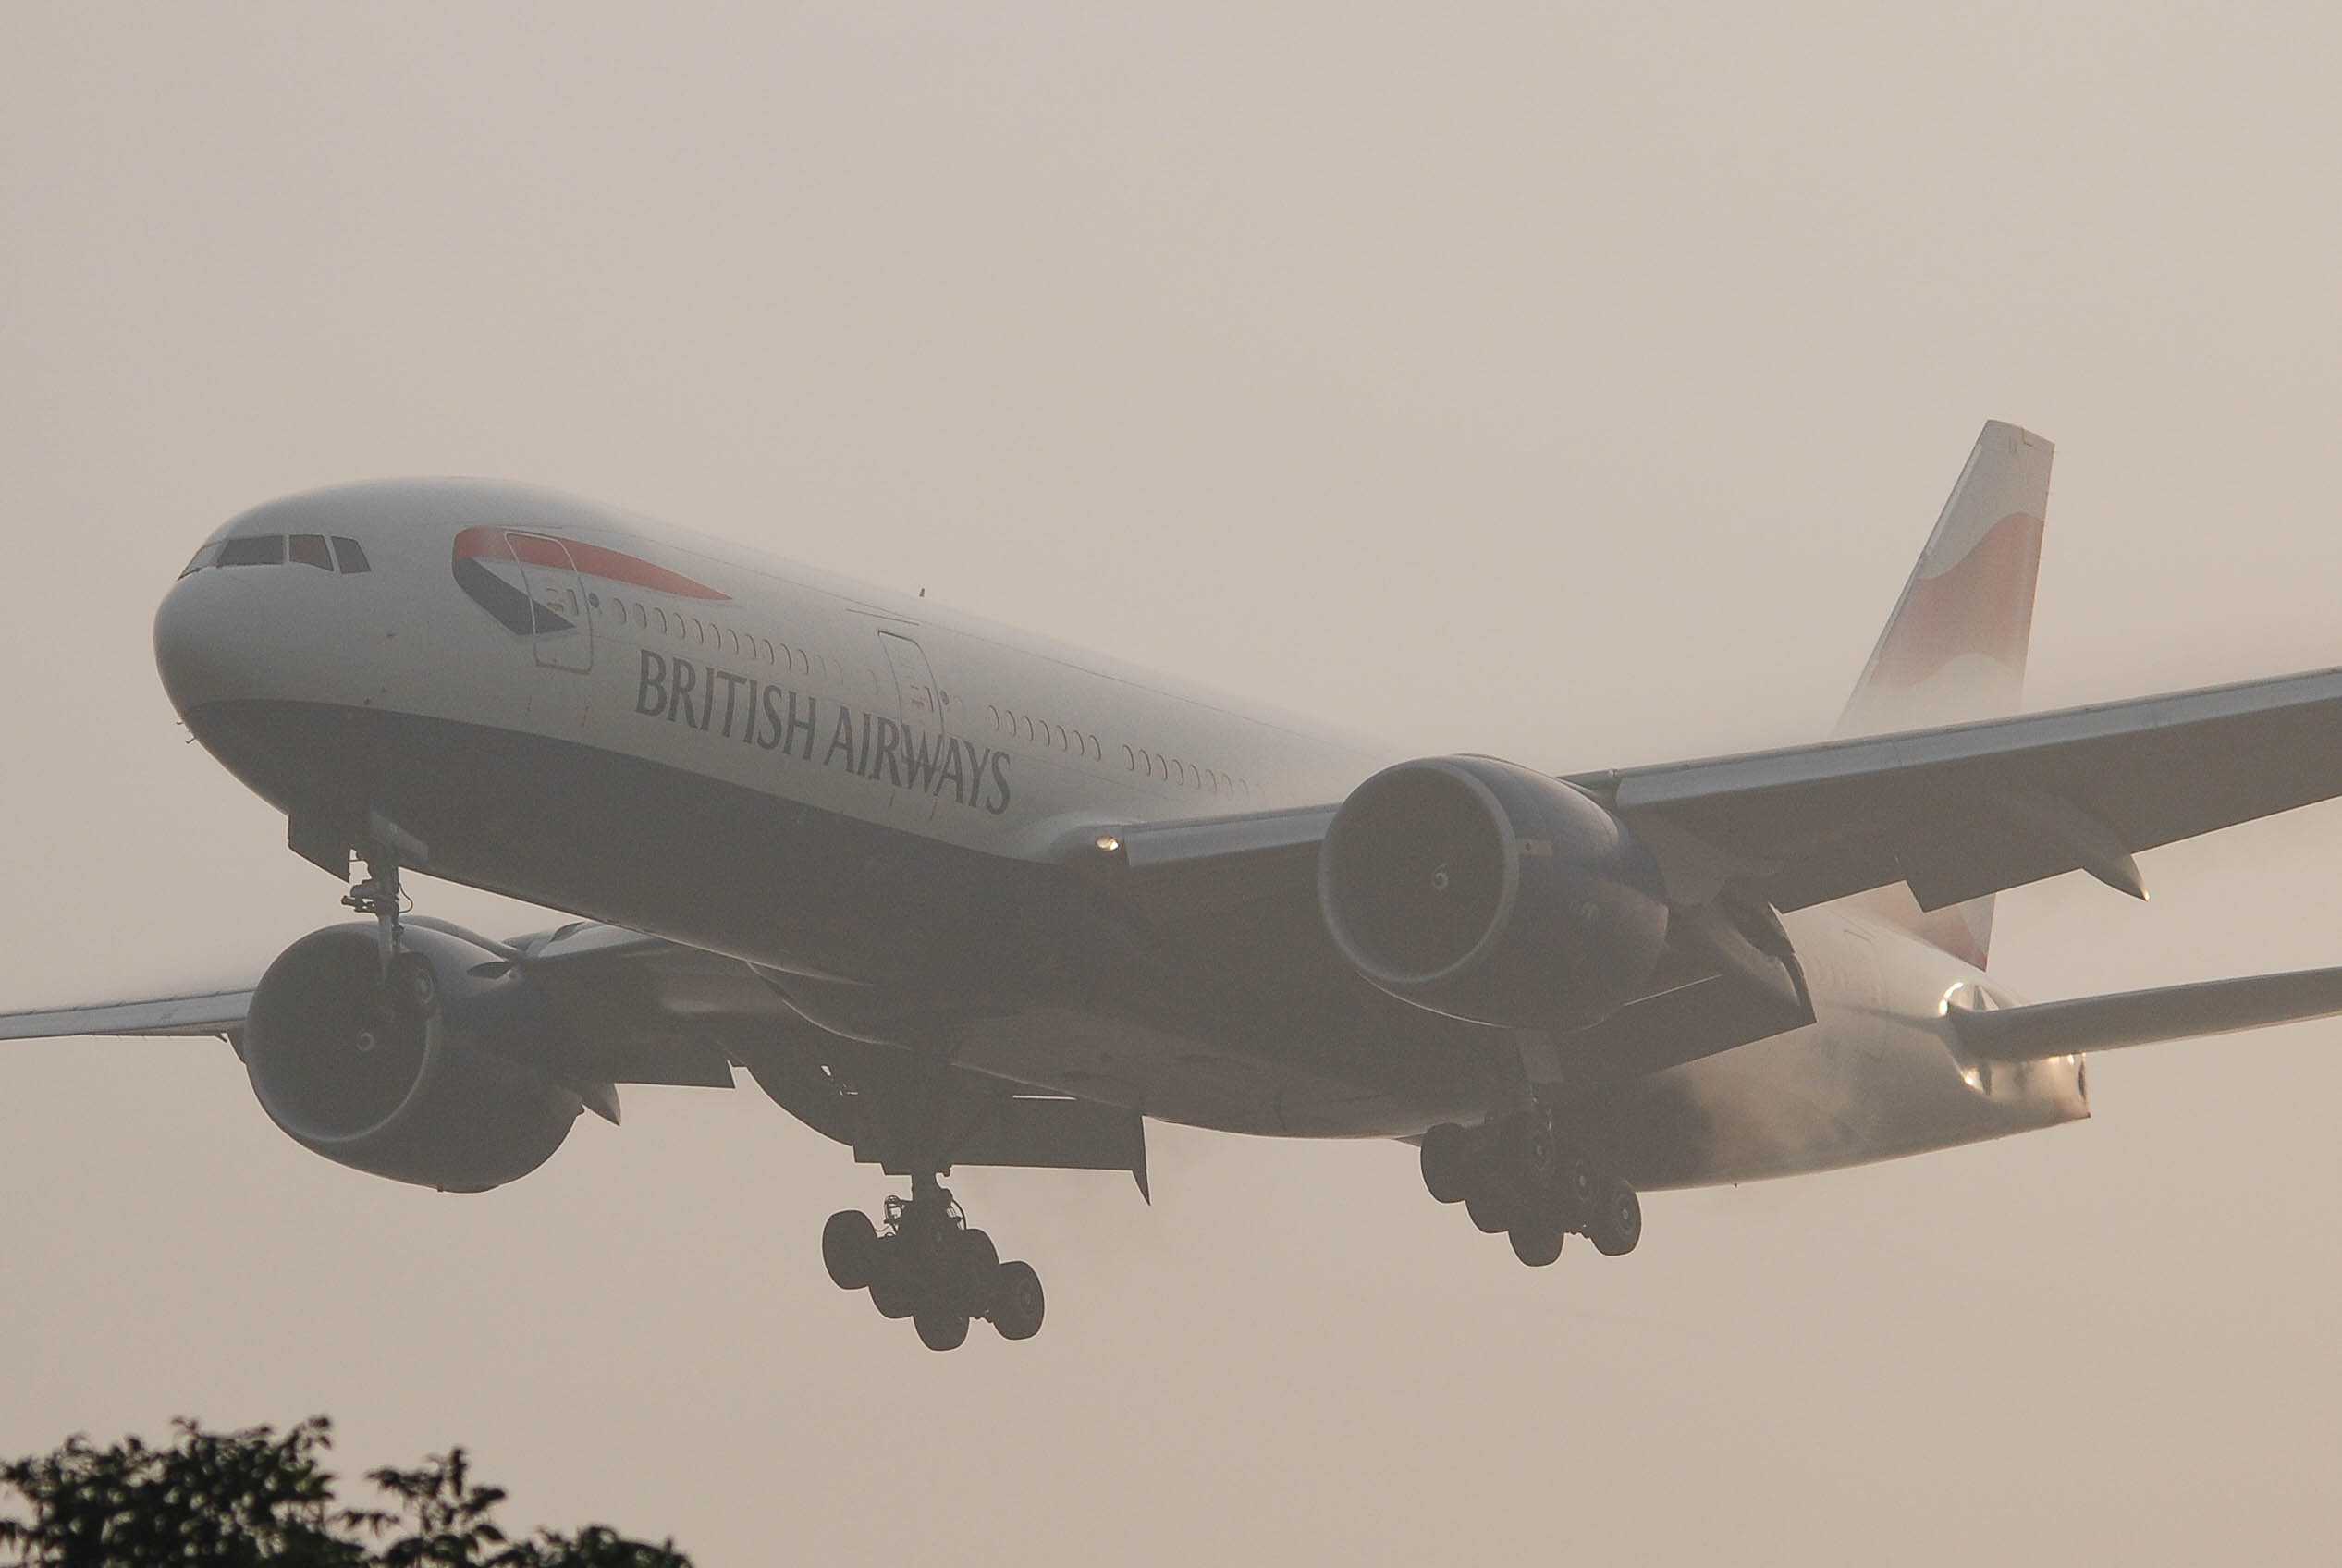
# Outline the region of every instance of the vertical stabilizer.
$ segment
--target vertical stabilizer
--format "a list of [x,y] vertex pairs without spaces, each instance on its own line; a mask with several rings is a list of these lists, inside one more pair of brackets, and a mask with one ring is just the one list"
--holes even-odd
[[[2013,425],[1992,421],[1984,428],[1842,714],[1837,734],[1855,735],[1929,728],[2014,714],[2021,702],[2054,447],[2048,441]],[[1988,952],[1993,914],[1990,897],[1930,913],[1920,912],[1906,888],[1898,884],[1858,900],[1867,912],[1900,925],[1980,968]]]

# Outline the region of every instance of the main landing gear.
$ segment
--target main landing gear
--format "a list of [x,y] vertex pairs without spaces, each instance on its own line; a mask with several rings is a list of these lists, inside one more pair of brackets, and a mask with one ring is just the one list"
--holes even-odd
[[1006,1340],[1029,1340],[1041,1327],[1045,1304],[1039,1278],[1029,1263],[1001,1260],[986,1231],[970,1227],[951,1194],[932,1177],[915,1178],[911,1197],[889,1196],[882,1227],[858,1210],[833,1213],[822,1231],[822,1253],[829,1276],[841,1290],[866,1289],[882,1317],[911,1319],[923,1343],[936,1352],[952,1350],[965,1341],[972,1319],[987,1319]]
[[1464,1204],[1475,1225],[1485,1233],[1506,1233],[1522,1263],[1541,1268],[1557,1259],[1568,1233],[1585,1234],[1604,1256],[1620,1256],[1634,1249],[1642,1231],[1639,1201],[1634,1188],[1621,1178],[1598,1173],[1582,1154],[1565,1147],[1555,1136],[1549,1112],[1533,1109],[1499,1118],[1474,1129],[1446,1122],[1428,1130],[1421,1142],[1421,1168],[1426,1186],[1438,1202]]

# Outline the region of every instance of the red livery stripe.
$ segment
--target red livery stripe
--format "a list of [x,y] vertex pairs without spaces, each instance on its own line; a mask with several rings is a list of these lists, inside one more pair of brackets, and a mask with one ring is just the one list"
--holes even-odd
[[2034,603],[2034,588],[2043,529],[2041,520],[2023,513],[2011,513],[1999,520],[1956,563],[1936,576],[1913,582],[1888,641],[1880,648],[1870,682],[1889,688],[1916,686],[1959,655],[1978,653],[2018,672],[2024,669]]
[[573,567],[583,575],[627,584],[645,591],[710,601],[729,601],[729,595],[690,578],[616,550],[551,535],[480,526],[464,530],[454,542],[453,559],[484,558],[558,568]]

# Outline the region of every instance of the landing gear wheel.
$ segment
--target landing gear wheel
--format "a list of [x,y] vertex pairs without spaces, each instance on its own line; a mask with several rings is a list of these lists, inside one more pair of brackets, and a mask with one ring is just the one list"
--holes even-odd
[[1521,1206],[1517,1195],[1512,1188],[1503,1182],[1491,1181],[1478,1186],[1465,1200],[1467,1212],[1476,1227],[1484,1233],[1496,1234],[1509,1231]]
[[877,1236],[870,1219],[860,1211],[850,1210],[834,1213],[825,1224],[821,1240],[822,1256],[830,1278],[839,1288],[851,1291],[871,1286],[877,1272]]
[[1642,1223],[1638,1196],[1631,1186],[1622,1179],[1612,1178],[1602,1185],[1588,1232],[1597,1249],[1605,1256],[1621,1256],[1632,1251],[1638,1243]]
[[1590,1165],[1583,1156],[1572,1154],[1563,1159],[1557,1173],[1557,1182],[1564,1207],[1570,1218],[1580,1224],[1587,1223],[1595,1207],[1600,1186]]
[[898,1257],[888,1257],[881,1253],[868,1287],[873,1305],[882,1317],[897,1320],[913,1316],[918,1303],[918,1293],[914,1279]]
[[1509,1233],[1513,1250],[1523,1264],[1535,1268],[1546,1267],[1556,1261],[1562,1252],[1567,1232],[1555,1218],[1541,1214],[1526,1219],[1511,1228]]
[[438,989],[435,973],[427,957],[421,952],[399,952],[392,958],[386,982],[387,990],[393,1006],[400,1015],[411,1018],[425,1018],[435,1007],[438,1000]]
[[1502,1151],[1505,1169],[1512,1174],[1532,1187],[1541,1184],[1553,1171],[1559,1148],[1549,1121],[1536,1113],[1524,1112],[1508,1119],[1503,1125]]
[[1042,1325],[1046,1303],[1038,1276],[1027,1262],[1012,1261],[999,1265],[998,1289],[989,1319],[1003,1338],[1016,1341],[1033,1337]]
[[1469,1195],[1472,1174],[1470,1136],[1461,1125],[1451,1122],[1436,1125],[1425,1133],[1420,1146],[1420,1168],[1425,1185],[1436,1201],[1444,1204],[1462,1202]]
[[959,1277],[969,1316],[983,1317],[988,1311],[998,1290],[1002,1266],[996,1247],[985,1231],[972,1228],[963,1232],[960,1244]]
[[956,1349],[966,1341],[970,1318],[958,1310],[939,1310],[924,1307],[914,1315],[914,1327],[921,1341],[930,1350],[943,1352]]

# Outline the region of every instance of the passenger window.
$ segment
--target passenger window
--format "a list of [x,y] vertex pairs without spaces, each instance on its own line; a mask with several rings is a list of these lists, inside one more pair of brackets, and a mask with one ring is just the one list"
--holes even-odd
[[1061,725],[1052,726],[1054,736],[1054,741],[1058,749],[1061,751],[1069,749],[1066,730]]
[[309,565],[330,572],[334,570],[325,538],[321,535],[297,535],[289,538],[289,558],[292,563]]
[[632,602],[631,609],[631,617],[633,626],[646,630],[648,623],[646,608],[641,601]]
[[663,634],[668,633],[669,629],[668,620],[663,607],[657,607],[653,611],[656,618],[656,630]]
[[1132,747],[1126,744],[1123,747],[1125,754],[1126,768],[1134,771],[1136,766],[1135,755]]
[[217,564],[224,568],[232,567],[283,564],[285,557],[285,538],[281,535],[258,535],[229,539],[222,544]]
[[736,631],[730,629],[725,629],[723,634],[725,641],[725,648],[728,653],[737,655],[740,652],[740,641]]
[[339,571],[344,574],[362,574],[370,571],[370,564],[364,552],[355,540],[343,536],[333,536],[331,542],[338,565]]

